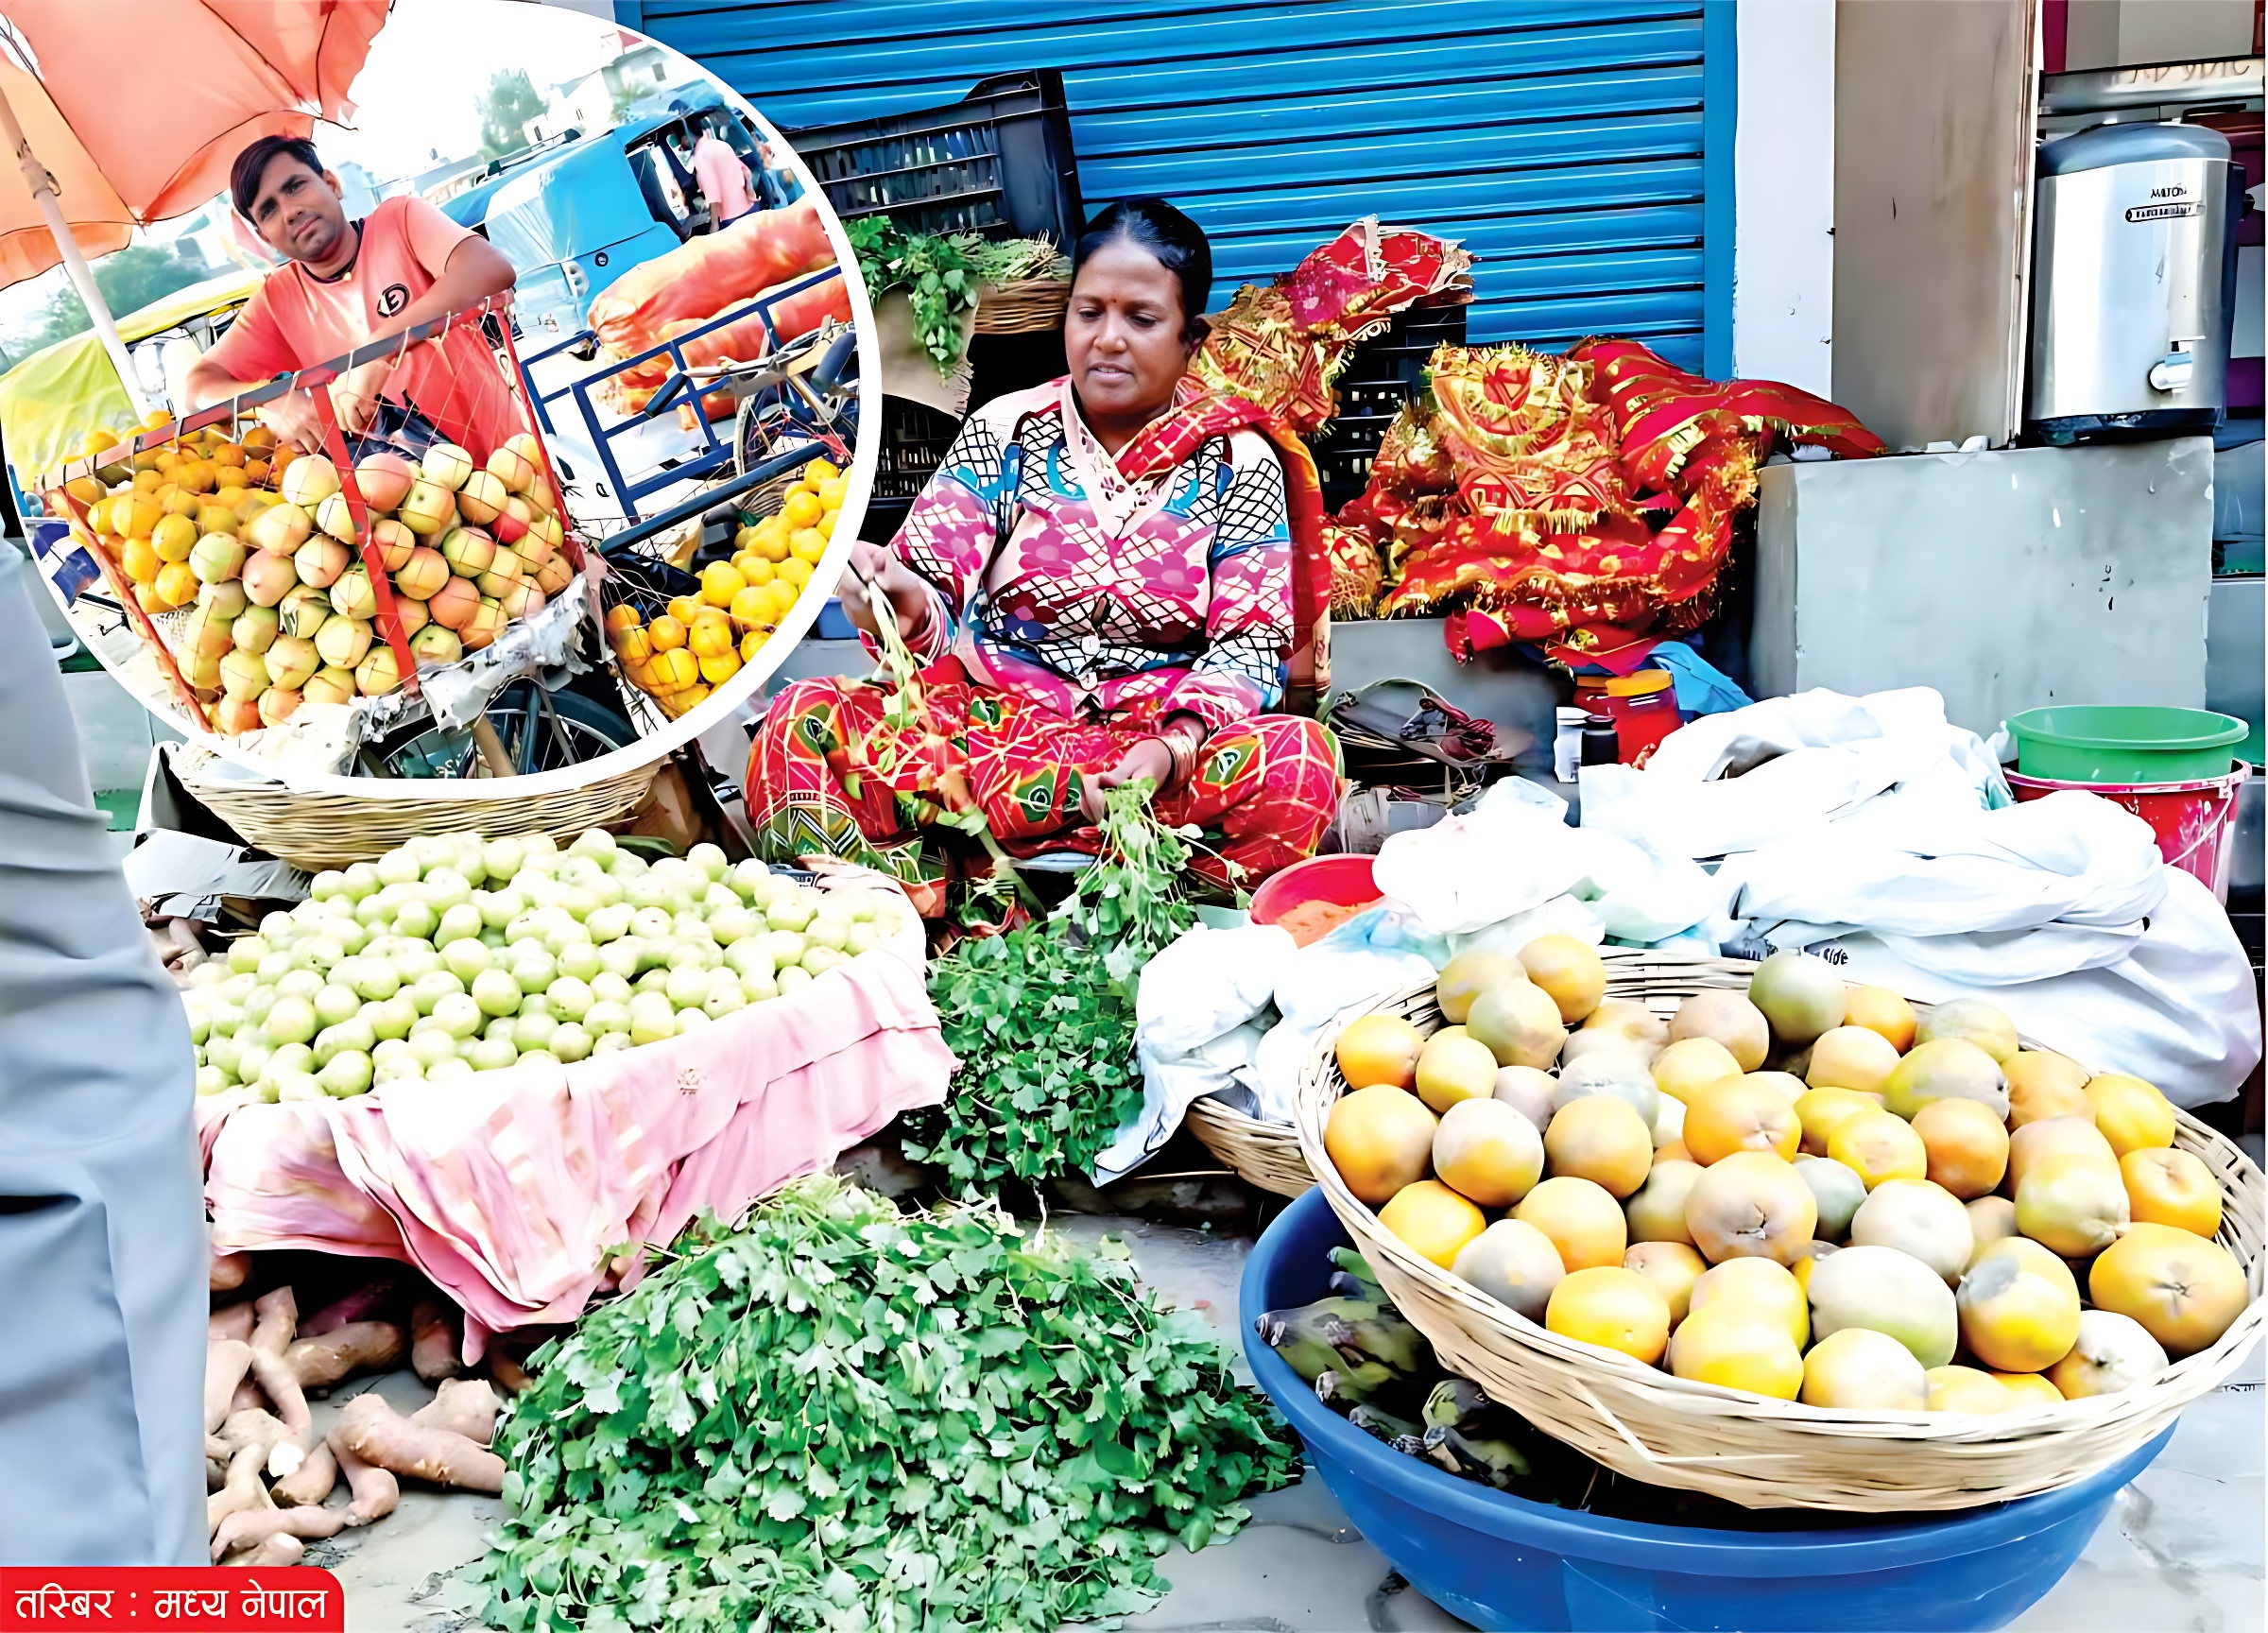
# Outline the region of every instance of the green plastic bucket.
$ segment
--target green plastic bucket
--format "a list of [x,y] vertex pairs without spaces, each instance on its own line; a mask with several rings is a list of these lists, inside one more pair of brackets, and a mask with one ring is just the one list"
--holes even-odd
[[2210,711],[2160,706],[2068,705],[2029,710],[2007,720],[2019,748],[2018,771],[2026,776],[2070,782],[2136,784],[2191,782],[2225,776],[2232,767],[2232,747],[2246,737],[2249,727],[2240,719]]

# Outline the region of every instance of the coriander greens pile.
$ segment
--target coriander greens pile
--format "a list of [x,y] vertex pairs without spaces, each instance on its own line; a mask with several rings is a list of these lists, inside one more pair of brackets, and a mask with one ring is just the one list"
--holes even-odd
[[795,1182],[731,1232],[709,1226],[680,1243],[679,1256],[534,1357],[535,1381],[498,1428],[507,1514],[479,1572],[494,1593],[484,1618],[500,1629],[747,1628],[758,1632],[1052,1633],[1061,1623],[1136,1612],[1163,1590],[1153,1562],[1175,1538],[1194,1548],[1230,1535],[1246,1518],[1238,1498],[1291,1480],[1298,1453],[1263,1398],[1235,1387],[1227,1357],[1196,1316],[1159,1310],[1124,1260],[1078,1251],[1045,1234],[1028,1243],[996,1207],[902,1215],[887,1202],[825,1175]]
[[1150,784],[1140,780],[1108,791],[1102,824],[1103,858],[1082,874],[1074,892],[1052,916],[1002,936],[971,940],[933,965],[928,985],[946,1043],[960,1060],[943,1105],[904,1114],[906,1156],[941,1166],[951,1189],[964,1196],[990,1194],[1009,1175],[1031,1183],[1091,1168],[1142,1096],[1142,1076],[1135,1051],[1135,997],[1142,964],[1195,922],[1180,885],[1195,831],[1177,832],[1161,825],[1149,809]]
[[1025,278],[1069,276],[1068,266],[1053,246],[1039,240],[990,241],[973,232],[936,234],[905,232],[884,215],[872,215],[844,223],[870,299],[878,302],[888,292],[902,288],[908,294],[919,341],[940,374],[950,375],[962,357],[961,314],[977,305],[984,284]]

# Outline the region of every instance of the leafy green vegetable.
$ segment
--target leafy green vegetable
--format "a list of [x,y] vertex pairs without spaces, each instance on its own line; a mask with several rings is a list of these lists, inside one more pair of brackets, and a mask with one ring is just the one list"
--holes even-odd
[[1164,828],[1149,809],[1150,784],[1138,780],[1106,794],[1102,859],[1081,874],[1074,893],[1050,918],[998,937],[969,941],[932,967],[929,990],[941,1018],[944,1040],[961,1061],[944,1105],[906,1114],[906,1155],[943,1166],[949,1182],[962,1195],[985,1195],[1009,1175],[1032,1183],[1091,1166],[1140,1099],[1142,1081],[1135,1052],[1135,990],[1142,964],[1195,920],[1180,891],[1190,835]]
[[1027,239],[1000,244],[969,232],[940,235],[903,232],[885,215],[860,216],[845,225],[871,301],[902,287],[909,294],[919,341],[941,374],[950,374],[962,356],[961,315],[976,306],[982,285],[1024,276],[1054,275],[1061,258],[1052,246]]
[[1239,1498],[1289,1482],[1298,1455],[1263,1400],[1234,1385],[1227,1357],[1196,1316],[1159,1309],[1121,1254],[1081,1252],[1046,1234],[1027,1243],[996,1207],[901,1215],[887,1203],[824,1175],[794,1183],[731,1232],[706,1222],[679,1244],[679,1256],[533,1357],[534,1386],[514,1400],[498,1431],[507,1514],[478,1573],[493,1592],[484,1619],[508,1630],[725,1629],[842,1633],[1052,1633],[1061,1623],[1136,1612],[1160,1594],[1154,1561],[1175,1538],[1193,1548],[1228,1537],[1246,1519]]

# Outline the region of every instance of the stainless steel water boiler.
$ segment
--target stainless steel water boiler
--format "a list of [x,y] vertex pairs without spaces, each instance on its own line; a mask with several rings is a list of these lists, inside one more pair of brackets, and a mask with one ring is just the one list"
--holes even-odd
[[2060,442],[2101,432],[2210,429],[2225,408],[2228,336],[2229,141],[2215,129],[2180,124],[2138,123],[2101,126],[2047,143],[2039,149],[2035,214],[2034,296],[2027,419],[2046,440]]

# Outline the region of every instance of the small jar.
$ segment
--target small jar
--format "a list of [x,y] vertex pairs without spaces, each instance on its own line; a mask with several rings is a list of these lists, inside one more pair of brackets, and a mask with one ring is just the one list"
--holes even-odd
[[1563,705],[1556,708],[1554,748],[1554,767],[1556,780],[1566,784],[1579,782],[1578,772],[1581,762],[1582,732],[1587,711],[1580,707]]

